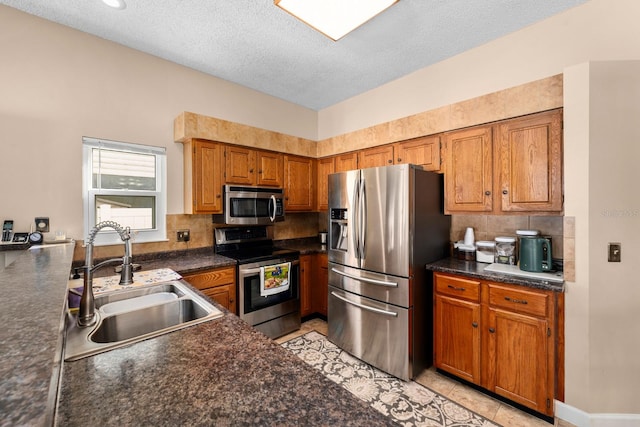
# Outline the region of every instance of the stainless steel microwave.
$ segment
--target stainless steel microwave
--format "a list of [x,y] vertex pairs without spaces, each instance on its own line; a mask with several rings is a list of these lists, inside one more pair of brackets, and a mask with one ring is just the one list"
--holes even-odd
[[224,196],[223,205],[223,214],[213,214],[213,223],[220,223],[238,225],[267,225],[284,220],[284,190],[280,188],[238,186],[232,185],[225,185],[223,189]]

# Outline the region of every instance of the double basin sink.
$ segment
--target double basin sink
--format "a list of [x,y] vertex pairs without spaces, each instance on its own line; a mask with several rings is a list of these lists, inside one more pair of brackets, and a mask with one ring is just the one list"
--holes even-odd
[[107,351],[190,326],[218,318],[225,314],[196,292],[180,281],[170,281],[154,285],[108,293],[96,296],[95,301],[97,320],[94,326],[82,328],[77,326],[76,315],[68,314],[66,321],[65,361],[72,361]]

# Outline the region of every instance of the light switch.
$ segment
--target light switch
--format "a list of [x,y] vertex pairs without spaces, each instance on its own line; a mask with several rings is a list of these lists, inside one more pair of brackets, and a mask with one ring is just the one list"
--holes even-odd
[[619,243],[609,243],[608,248],[608,262],[621,262],[621,244]]

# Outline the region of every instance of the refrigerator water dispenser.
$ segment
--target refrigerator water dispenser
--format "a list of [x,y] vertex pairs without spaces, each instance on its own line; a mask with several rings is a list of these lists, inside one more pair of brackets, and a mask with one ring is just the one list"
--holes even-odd
[[347,251],[348,234],[347,221],[347,209],[334,209],[336,208],[330,210],[330,238],[329,240],[330,248],[338,250]]

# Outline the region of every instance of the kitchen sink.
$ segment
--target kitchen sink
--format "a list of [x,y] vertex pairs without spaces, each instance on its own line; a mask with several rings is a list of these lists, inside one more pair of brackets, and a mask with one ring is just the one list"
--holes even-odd
[[90,327],[82,328],[77,326],[76,315],[71,314],[67,315],[66,330],[65,361],[72,361],[107,351],[221,317],[224,313],[179,280],[95,296],[95,303],[97,318],[96,324]]

